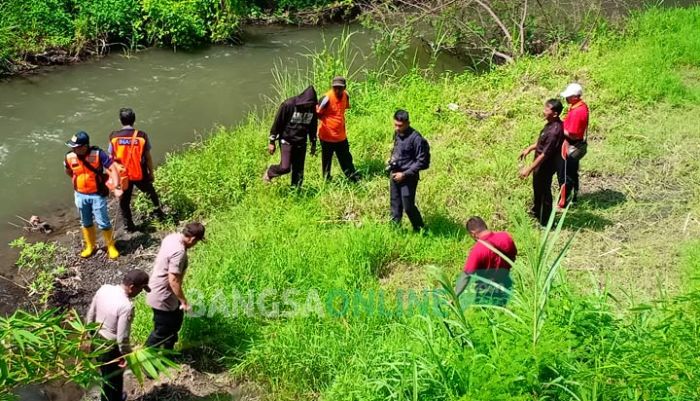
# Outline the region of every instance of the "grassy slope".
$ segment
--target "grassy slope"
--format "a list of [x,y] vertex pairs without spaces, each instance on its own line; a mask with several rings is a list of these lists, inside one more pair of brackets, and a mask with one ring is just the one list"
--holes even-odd
[[[661,297],[665,292],[688,293],[693,287],[682,283],[697,262],[695,244],[686,242],[697,235],[698,192],[700,139],[694,122],[699,111],[700,7],[689,10],[650,11],[630,23],[625,38],[600,36],[587,52],[524,60],[482,76],[468,75],[431,80],[412,74],[385,82],[372,79],[352,84],[353,108],[347,119],[353,154],[366,179],[354,187],[337,178],[331,185],[321,182],[317,159],[308,159],[306,187],[301,193],[289,192],[287,178],[265,187],[259,178],[269,158],[263,153],[269,118],[254,117],[233,131],[223,130],[200,146],[171,158],[159,172],[159,183],[170,206],[207,217],[210,241],[194,251],[187,286],[221,313],[231,304],[232,291],[297,289],[303,302],[312,288],[324,299],[333,289],[363,290],[436,287],[429,265],[456,275],[471,243],[463,238],[462,221],[471,214],[483,215],[494,228],[512,230],[523,254],[516,268],[527,293],[527,272],[537,246],[538,230],[525,214],[531,198],[530,185],[517,179],[517,154],[539,132],[541,103],[573,79],[583,82],[592,111],[590,152],[582,164],[582,199],[566,224],[568,233],[581,228],[566,263],[569,272],[557,282],[539,342],[534,345],[527,307],[511,306],[519,319],[470,311],[472,348],[462,349],[434,318],[350,315],[339,318],[302,317],[279,319],[214,316],[186,322],[185,345],[204,345],[226,354],[229,365],[240,376],[265,383],[274,399],[453,399],[476,400],[574,399],[692,399],[698,384],[698,329],[691,322],[698,320],[700,295],[692,292],[685,302],[668,299],[650,309],[627,311],[624,306]],[[413,123],[431,142],[434,162],[419,186],[419,204],[432,231],[425,237],[391,229],[386,222],[388,200],[387,179],[380,173],[391,144],[391,113],[400,106],[411,111]],[[449,102],[493,114],[482,121],[445,108]],[[137,320],[137,333],[144,335],[150,323],[143,307]],[[319,88],[335,71],[320,65]]]

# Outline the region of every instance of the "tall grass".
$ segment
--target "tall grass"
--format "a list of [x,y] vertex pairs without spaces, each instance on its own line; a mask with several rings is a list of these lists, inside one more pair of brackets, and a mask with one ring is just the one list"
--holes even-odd
[[[665,105],[650,107],[643,96],[629,95],[625,109],[618,104],[618,95],[631,86],[641,90],[659,75],[672,76],[679,66],[661,62],[658,71],[645,70],[614,79],[607,67],[618,68],[615,60],[623,53],[647,63],[660,44],[684,31],[683,46],[670,51],[689,68],[699,68],[694,53],[700,49],[698,26],[687,24],[700,16],[700,7],[685,10],[651,11],[632,23],[645,27],[618,39],[614,51],[609,42],[597,42],[584,54],[524,60],[482,76],[468,75],[431,80],[415,72],[388,79],[370,79],[351,85],[352,107],[348,115],[348,134],[353,154],[364,179],[356,186],[338,178],[328,184],[321,179],[318,159],[308,158],[303,191],[290,190],[285,177],[266,187],[259,178],[270,159],[263,152],[271,116],[251,117],[244,125],[220,133],[182,154],[172,155],[156,177],[167,203],[207,220],[209,241],[193,250],[186,286],[204,316],[187,318],[182,347],[211,347],[225,355],[225,363],[237,377],[265,383],[272,399],[377,400],[693,400],[698,391],[700,297],[694,284],[686,286],[686,295],[672,295],[631,310],[621,309],[605,286],[585,293],[576,290],[565,256],[601,237],[583,230],[575,239],[569,222],[587,211],[585,203],[541,232],[526,213],[531,189],[516,178],[518,150],[532,142],[543,123],[539,118],[542,103],[575,77],[585,82],[593,113],[593,150],[583,164],[590,173],[613,174],[652,167],[659,157],[656,143],[627,135],[649,117],[649,135],[675,142],[677,134],[665,134],[664,124],[652,124],[665,116]],[[513,233],[521,253],[513,267],[516,282],[513,298],[506,308],[469,308],[444,315],[431,309],[425,313],[336,313],[342,305],[338,290],[364,296],[384,290],[386,308],[395,307],[407,289],[432,291],[439,286],[429,266],[437,266],[445,290],[461,267],[469,245],[461,222],[471,214],[485,217],[493,229],[507,229]],[[431,230],[423,236],[387,224],[388,180],[381,171],[391,146],[391,116],[396,107],[410,110],[413,125],[431,142],[433,162],[419,184],[418,203]],[[241,294],[270,292],[265,305],[283,304],[282,291],[296,289],[293,299],[301,303],[318,296],[311,309],[324,312],[277,317],[240,311]],[[347,72],[338,53],[314,58],[314,67],[302,82],[288,83],[289,75],[279,75],[279,97],[311,82],[322,85],[334,74]],[[690,183],[697,182],[697,173],[686,169],[693,159],[682,153],[684,162],[673,163],[663,173],[664,180],[686,174]],[[675,103],[678,98],[675,84],[663,81],[649,102]],[[698,261],[695,244],[669,263],[692,271]],[[654,199],[619,207],[636,213],[665,204],[665,199]],[[147,312],[141,307],[134,330],[143,337],[151,323]],[[621,276],[618,280],[653,280],[643,265],[634,267],[650,277]],[[689,147],[698,148],[692,136],[681,130]],[[458,111],[448,111],[447,103],[458,103]],[[690,112],[698,108],[681,102]],[[688,200],[697,208],[696,195]],[[488,117],[473,118],[475,111]],[[633,107],[639,112],[620,112]]]

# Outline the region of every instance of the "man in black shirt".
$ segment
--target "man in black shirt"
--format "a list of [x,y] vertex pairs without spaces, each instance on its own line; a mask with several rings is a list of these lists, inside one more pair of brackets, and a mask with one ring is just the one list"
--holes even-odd
[[313,86],[309,86],[300,94],[284,101],[280,106],[270,131],[268,150],[270,155],[274,154],[278,140],[280,142],[281,164],[270,166],[263,175],[263,180],[268,183],[274,178],[291,172],[291,182],[293,186],[301,186],[303,180],[307,138],[312,142],[310,152],[313,157],[316,153],[317,139],[317,126],[318,122],[315,108],[318,101],[316,92]]
[[420,133],[411,127],[408,112],[399,109],[394,116],[394,125],[395,129],[394,144],[388,168],[390,173],[390,198],[392,221],[399,224],[405,211],[415,231],[419,231],[424,225],[423,219],[415,203],[415,199],[419,177],[419,171],[428,169],[430,161],[429,143],[422,137]]
[[557,170],[557,163],[564,136],[563,126],[560,116],[563,109],[562,103],[556,99],[550,99],[545,103],[543,114],[547,122],[542,130],[536,143],[528,147],[521,152],[519,159],[523,161],[530,152],[535,151],[535,157],[532,164],[521,169],[519,173],[521,179],[525,179],[533,172],[533,182],[534,202],[532,213],[537,218],[541,225],[546,226],[552,211],[553,200],[551,192],[552,178]]

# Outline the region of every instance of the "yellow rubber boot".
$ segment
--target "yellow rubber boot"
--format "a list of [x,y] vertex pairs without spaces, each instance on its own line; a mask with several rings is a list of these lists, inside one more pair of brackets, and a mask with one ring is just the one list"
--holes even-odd
[[90,227],[82,227],[82,231],[84,243],[84,248],[80,254],[80,257],[87,258],[93,255],[96,249],[96,230],[94,225]]
[[107,250],[108,257],[111,259],[116,259],[119,257],[119,253],[115,246],[113,235],[113,229],[108,229],[102,231]]

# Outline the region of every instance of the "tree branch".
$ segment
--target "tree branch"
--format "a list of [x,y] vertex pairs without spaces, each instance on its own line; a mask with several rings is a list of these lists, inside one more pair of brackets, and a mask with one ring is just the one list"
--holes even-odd
[[511,34],[505,26],[500,18],[496,14],[490,6],[481,0],[473,0],[478,4],[487,12],[502,31],[509,45],[509,48],[513,49],[513,44],[514,42]]
[[522,56],[525,52],[525,21],[527,16],[528,8],[528,0],[524,0],[523,3],[523,7],[522,16],[519,27],[520,31],[520,55]]

